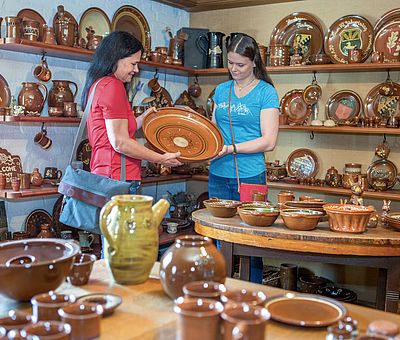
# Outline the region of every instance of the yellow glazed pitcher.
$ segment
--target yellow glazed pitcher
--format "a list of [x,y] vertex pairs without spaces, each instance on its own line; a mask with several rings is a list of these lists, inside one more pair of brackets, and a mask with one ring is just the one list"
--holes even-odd
[[159,200],[153,207],[152,204],[153,198],[149,196],[137,195],[116,195],[103,207],[100,213],[100,228],[105,238],[104,247],[105,257],[108,263],[115,281],[121,284],[137,284],[145,282],[148,278],[153,265],[157,258],[158,250],[158,227],[169,208],[169,202],[164,199]]

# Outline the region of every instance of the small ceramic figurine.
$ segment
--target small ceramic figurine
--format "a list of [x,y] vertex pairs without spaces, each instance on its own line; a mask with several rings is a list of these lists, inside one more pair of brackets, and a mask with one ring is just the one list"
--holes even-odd
[[381,220],[383,225],[387,226],[387,223],[385,217],[389,214],[390,210],[390,208],[391,200],[385,200],[384,198],[383,203],[382,209]]
[[359,205],[363,205],[363,199],[361,196],[363,192],[362,186],[360,181],[354,182],[350,176],[351,188],[351,190],[352,194],[350,198],[350,204]]

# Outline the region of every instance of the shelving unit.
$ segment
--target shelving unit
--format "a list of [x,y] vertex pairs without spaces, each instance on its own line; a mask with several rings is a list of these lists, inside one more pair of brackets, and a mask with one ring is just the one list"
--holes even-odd
[[288,125],[282,125],[278,127],[282,131],[304,131],[309,132],[332,133],[357,134],[379,134],[396,135],[400,135],[400,128],[365,127],[343,126],[328,127],[322,126],[308,126],[292,125],[294,126]]
[[0,116],[0,123],[5,123],[9,122],[10,123],[14,122],[31,123],[55,123],[60,124],[58,123],[67,124],[79,124],[81,120],[80,118],[59,117],[37,116]]

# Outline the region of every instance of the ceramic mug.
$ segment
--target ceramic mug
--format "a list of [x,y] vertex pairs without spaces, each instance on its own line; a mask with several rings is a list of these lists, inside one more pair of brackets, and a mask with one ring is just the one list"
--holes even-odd
[[31,173],[21,173],[20,175],[19,173],[20,183],[20,188],[23,189],[29,189],[30,187],[31,177]]
[[47,82],[51,79],[52,75],[52,74],[45,59],[42,59],[40,65],[36,66],[34,69],[33,73],[35,77],[39,80],[43,82]]
[[348,60],[347,60],[349,64],[354,63],[361,63],[362,61],[363,53],[362,49],[355,48],[353,49],[348,50]]
[[47,179],[60,179],[62,176],[62,171],[54,167],[46,167],[44,173],[44,178]]
[[178,223],[174,222],[168,222],[167,225],[167,233],[172,234],[177,233],[178,227]]
[[39,321],[55,320],[60,321],[61,319],[58,313],[58,309],[76,302],[76,299],[74,295],[62,294],[57,294],[53,291],[50,291],[46,293],[37,294],[31,298],[32,312],[32,317],[35,323]]
[[63,115],[67,117],[76,117],[77,115],[77,104],[74,102],[63,102]]
[[20,179],[15,177],[16,178],[12,178],[11,182],[11,186],[13,191],[19,191],[20,189],[20,183],[21,183]]
[[94,235],[86,231],[80,231],[79,233],[78,231],[79,239],[79,245],[82,247],[86,247],[86,248],[90,247],[94,240]]
[[44,149],[48,149],[50,148],[52,144],[52,140],[51,139],[47,137],[47,133],[44,131],[37,133],[34,138],[34,143],[38,145]]

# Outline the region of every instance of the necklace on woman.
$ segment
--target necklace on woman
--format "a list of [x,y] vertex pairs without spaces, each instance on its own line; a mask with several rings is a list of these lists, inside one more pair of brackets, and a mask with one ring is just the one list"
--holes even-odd
[[243,90],[245,88],[249,86],[253,83],[256,78],[254,76],[247,84],[243,85],[240,85],[235,79],[235,82],[238,88],[239,92]]

